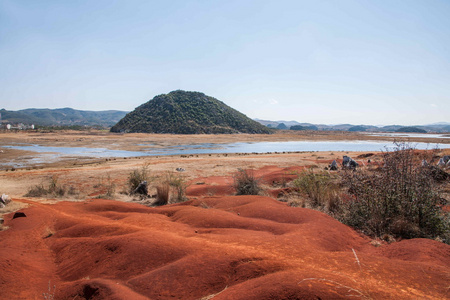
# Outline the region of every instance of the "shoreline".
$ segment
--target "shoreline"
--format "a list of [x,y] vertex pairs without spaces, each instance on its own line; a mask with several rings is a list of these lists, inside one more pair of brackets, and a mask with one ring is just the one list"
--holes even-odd
[[[398,137],[374,136],[365,134],[349,132],[279,132],[270,135],[260,134],[198,135],[145,134],[141,133],[119,134],[95,130],[89,132],[77,131],[67,131],[46,133],[38,132],[0,132],[0,169],[44,167],[65,164],[91,164],[97,161],[137,157],[144,158],[169,156],[173,157],[182,156],[189,156],[234,155],[291,154],[309,152],[352,152],[345,150],[332,150],[264,151],[240,151],[232,152],[226,149],[217,152],[199,153],[170,153],[145,153],[145,151],[156,151],[160,150],[177,151],[175,147],[187,145],[228,145],[236,143],[249,143],[310,142],[350,142],[383,142],[387,143],[391,142],[402,141],[409,143],[425,143],[431,146],[439,144],[445,144],[450,146],[450,139],[440,138],[416,138],[398,139]],[[81,155],[77,154],[48,153],[2,147],[11,145],[38,145],[42,147],[59,147],[92,149],[101,148],[111,152],[128,151],[123,156],[103,154],[101,156],[85,154]],[[375,150],[362,150],[359,152],[380,152]],[[135,155],[130,152],[143,153]],[[198,149],[209,149],[206,147]]]

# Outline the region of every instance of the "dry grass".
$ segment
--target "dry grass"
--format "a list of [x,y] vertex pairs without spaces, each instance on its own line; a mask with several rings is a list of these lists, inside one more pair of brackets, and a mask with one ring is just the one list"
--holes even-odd
[[156,201],[152,204],[160,206],[161,205],[166,205],[169,203],[170,195],[170,186],[167,182],[161,184],[156,187],[157,194],[156,195]]

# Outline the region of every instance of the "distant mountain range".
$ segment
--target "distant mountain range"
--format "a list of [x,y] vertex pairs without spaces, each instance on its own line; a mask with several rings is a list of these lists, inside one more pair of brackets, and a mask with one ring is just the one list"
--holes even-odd
[[[1,116],[0,120],[2,124],[17,124],[22,123],[28,125],[33,124],[39,126],[72,126],[76,125],[85,126],[97,126],[109,128],[113,126],[126,116],[128,112],[116,110],[96,111],[90,111],[78,110],[70,108],[48,109],[39,109],[31,108],[15,111],[0,109]],[[295,121],[286,121],[280,120],[276,121],[255,119],[254,120],[263,125],[270,128],[289,129],[294,126],[293,130],[313,130],[336,131],[360,131],[373,132],[377,131],[394,132],[406,127],[402,125],[374,126],[370,125],[340,124],[335,125],[323,124],[302,123]],[[437,122],[431,124],[411,126],[407,126],[406,130],[414,128],[428,132],[432,132],[443,133],[450,132],[450,122]]]
[[1,123],[5,123],[16,124],[21,123],[29,125],[33,124],[39,126],[72,126],[76,125],[87,126],[93,126],[110,127],[115,124],[127,114],[127,112],[115,110],[99,111],[90,111],[76,110],[71,108],[49,109],[37,109],[31,108],[17,111],[10,111],[3,109],[0,110],[1,118]]
[[432,132],[443,133],[450,132],[450,122],[441,122],[424,125],[416,125],[412,126],[396,125],[381,126],[367,125],[341,124],[333,125],[318,124],[306,123],[302,123],[295,121],[285,121],[281,120],[277,121],[254,119],[256,121],[268,127],[273,128],[284,129],[284,125],[288,129],[294,126],[300,126],[307,130],[308,128],[326,131],[353,131],[374,132],[378,131],[389,132],[395,132],[399,131],[408,132],[422,132],[422,130],[428,132]]

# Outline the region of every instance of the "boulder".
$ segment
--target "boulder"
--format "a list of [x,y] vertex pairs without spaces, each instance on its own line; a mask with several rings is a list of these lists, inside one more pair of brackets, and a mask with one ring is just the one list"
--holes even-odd
[[330,170],[336,170],[338,169],[338,165],[336,161],[337,160],[333,160],[333,161],[329,166]]
[[347,156],[343,156],[343,164],[342,162],[343,168],[354,169],[358,166],[358,163],[351,158]]
[[441,157],[437,164],[437,166],[442,166],[440,167],[445,166],[445,163],[443,157],[442,159]]

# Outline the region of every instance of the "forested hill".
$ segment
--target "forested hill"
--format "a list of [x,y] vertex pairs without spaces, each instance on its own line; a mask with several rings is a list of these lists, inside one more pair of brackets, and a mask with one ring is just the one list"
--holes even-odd
[[215,133],[272,133],[272,130],[249,118],[243,114],[220,101],[214,98],[199,92],[193,92],[178,90],[165,94],[159,95],[138,107],[133,111],[129,113],[115,125],[111,129],[112,132],[136,132],[159,133],[190,134]]
[[14,124],[21,123],[31,125],[31,124],[45,126],[71,126],[75,125],[90,126],[100,126],[109,127],[113,125],[126,115],[127,112],[114,110],[100,111],[86,111],[69,108],[51,109],[39,109],[31,108],[16,111],[12,111],[1,109],[0,111],[3,123],[9,123]]

